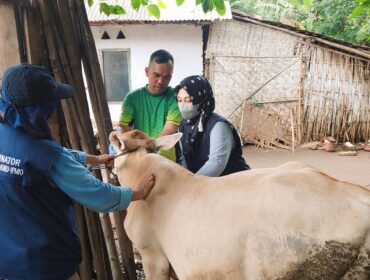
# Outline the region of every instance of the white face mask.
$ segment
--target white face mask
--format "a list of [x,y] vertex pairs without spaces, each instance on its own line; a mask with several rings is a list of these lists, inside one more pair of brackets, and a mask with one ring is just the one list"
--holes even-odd
[[194,117],[200,113],[198,110],[199,106],[199,104],[197,104],[195,105],[189,102],[190,103],[180,102],[182,103],[178,103],[178,106],[180,111],[183,118],[184,119],[190,119]]

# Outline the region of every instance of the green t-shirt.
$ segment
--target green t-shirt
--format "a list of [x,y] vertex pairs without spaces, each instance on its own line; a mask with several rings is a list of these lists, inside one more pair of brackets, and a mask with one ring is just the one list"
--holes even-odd
[[[135,90],[127,94],[124,99],[119,120],[119,124],[133,126],[134,128],[142,131],[153,138],[157,138],[161,133],[166,122],[179,125],[182,119],[181,114],[178,108],[177,101],[174,95],[174,89],[170,87],[167,90],[160,94],[156,95],[151,94],[146,86]],[[168,151],[159,151],[160,154],[172,160],[176,160],[175,152],[175,148]]]

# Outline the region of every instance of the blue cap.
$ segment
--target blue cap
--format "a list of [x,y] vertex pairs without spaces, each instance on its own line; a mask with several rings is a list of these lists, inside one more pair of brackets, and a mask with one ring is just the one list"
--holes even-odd
[[3,76],[0,96],[3,101],[22,107],[39,105],[56,99],[63,99],[72,97],[74,94],[74,89],[70,85],[57,82],[49,72],[40,66],[24,63],[8,68],[5,72]]

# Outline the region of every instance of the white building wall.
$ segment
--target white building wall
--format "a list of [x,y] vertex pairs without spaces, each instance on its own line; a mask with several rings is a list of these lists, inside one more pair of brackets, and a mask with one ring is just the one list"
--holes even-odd
[[[148,65],[150,55],[155,51],[159,49],[164,49],[170,52],[174,57],[174,73],[170,85],[175,86],[186,76],[197,74],[202,74],[203,70],[202,59],[203,46],[202,37],[202,28],[200,25],[188,24],[128,24],[124,25],[115,25],[91,26],[95,41],[101,65],[102,65],[102,51],[110,49],[120,50],[129,50],[130,54],[131,90],[143,86],[147,84],[147,79],[144,68]],[[109,104],[112,120],[114,124],[118,121],[121,103],[116,102]],[[116,39],[117,35],[120,30],[124,33],[126,39]],[[111,39],[106,40],[100,39],[106,30]]]

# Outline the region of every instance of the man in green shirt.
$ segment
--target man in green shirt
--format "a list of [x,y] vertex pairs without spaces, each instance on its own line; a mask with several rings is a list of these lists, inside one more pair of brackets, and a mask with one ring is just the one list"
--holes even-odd
[[[148,85],[130,92],[125,96],[122,107],[122,111],[119,120],[119,125],[124,133],[132,129],[131,127],[142,131],[153,138],[176,133],[179,125],[182,119],[178,108],[177,101],[174,95],[174,89],[168,86],[172,77],[174,60],[172,55],[168,52],[164,50],[158,50],[151,55],[148,67],[145,68],[146,75],[148,78]],[[167,151],[160,150],[158,153],[172,160],[176,161],[175,148]]]

